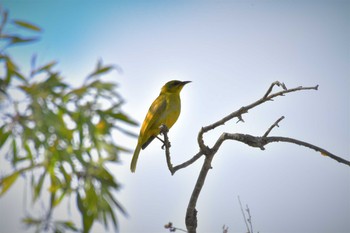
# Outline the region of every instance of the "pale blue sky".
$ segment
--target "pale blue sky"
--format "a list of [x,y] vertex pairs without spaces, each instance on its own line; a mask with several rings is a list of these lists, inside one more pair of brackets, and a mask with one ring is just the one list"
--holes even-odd
[[[114,73],[109,76],[120,84],[120,91],[126,100],[125,111],[141,123],[151,103],[165,82],[172,79],[189,80],[194,81],[184,88],[181,95],[183,108],[180,118],[170,132],[174,165],[182,162],[197,152],[196,136],[200,128],[261,97],[274,80],[284,81],[287,87],[320,85],[319,90],[288,95],[259,107],[244,116],[245,124],[232,122],[208,134],[205,139],[210,146],[222,132],[239,132],[260,135],[280,116],[285,116],[279,127],[273,131],[273,135],[294,137],[320,146],[346,159],[350,160],[350,91],[350,1],[329,0],[324,1],[101,1],[10,1],[5,0],[2,5],[9,10],[12,17],[28,20],[42,26],[44,30],[40,43],[14,50],[15,58],[29,65],[31,54],[37,53],[40,62],[59,60],[59,67],[68,82],[77,84],[94,68],[97,60],[101,58],[108,64],[117,64],[123,68],[124,75]],[[261,232],[350,232],[350,169],[313,151],[298,146],[279,143],[267,146],[265,152],[234,142],[226,142],[214,159],[213,168],[209,174],[198,203],[199,232],[220,232],[223,224],[230,227],[228,232],[246,232],[237,199],[238,194],[252,210],[254,229]],[[116,196],[129,212],[129,219],[119,216],[121,232],[167,232],[162,226],[169,221],[185,229],[184,218],[187,204],[200,168],[200,162],[171,176],[167,169],[160,142],[154,142],[146,150],[141,152],[136,173],[132,175],[129,170],[130,154],[122,154],[122,165],[111,168],[124,187]],[[0,233],[22,231],[23,227],[19,223],[22,211],[22,197],[23,187],[17,186],[0,200]],[[133,148],[136,144],[136,139],[120,138],[117,134],[117,139]],[[95,232],[102,231],[101,227],[96,224]]]

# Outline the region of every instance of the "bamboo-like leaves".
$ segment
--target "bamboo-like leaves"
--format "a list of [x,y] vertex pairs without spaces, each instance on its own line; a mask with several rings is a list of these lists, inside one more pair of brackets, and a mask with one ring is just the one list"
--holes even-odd
[[[121,145],[116,144],[112,137],[112,131],[117,130],[127,132],[118,124],[133,126],[138,124],[120,109],[124,101],[117,91],[117,83],[103,81],[101,76],[115,69],[119,71],[119,67],[112,65],[104,65],[99,61],[96,67],[87,77],[81,86],[74,88],[64,82],[59,73],[53,70],[56,64],[56,60],[36,67],[35,56],[31,65],[31,71],[29,76],[23,75],[18,65],[7,52],[7,48],[22,43],[35,41],[37,37],[10,33],[6,33],[5,27],[8,22],[8,13],[0,11],[0,41],[5,42],[0,56],[0,64],[4,69],[4,76],[0,76],[0,90],[3,97],[0,101],[6,102],[0,112],[0,117],[5,120],[0,122],[0,150],[6,150],[7,157],[13,167],[13,172],[6,176],[0,178],[0,196],[5,194],[16,182],[20,174],[31,179],[32,204],[43,198],[43,192],[49,193],[47,216],[37,217],[28,216],[22,220],[27,226],[34,227],[39,231],[47,230],[48,225],[55,232],[74,231],[89,232],[95,221],[99,221],[107,227],[109,221],[117,229],[117,219],[115,211],[125,215],[127,213],[114,196],[115,191],[119,190],[119,185],[115,178],[107,168],[106,163],[118,163],[118,156],[121,151],[128,151]],[[78,229],[73,222],[52,220],[51,212],[73,193],[76,197],[76,206],[82,218],[82,229]],[[40,27],[22,20],[14,20],[10,23],[17,28],[23,29],[30,33],[38,33],[42,31]],[[17,92],[9,92],[10,88]],[[22,93],[15,97],[14,93]],[[111,107],[104,108],[104,104]],[[21,103],[21,108],[16,107]],[[21,100],[18,96],[24,96]]]

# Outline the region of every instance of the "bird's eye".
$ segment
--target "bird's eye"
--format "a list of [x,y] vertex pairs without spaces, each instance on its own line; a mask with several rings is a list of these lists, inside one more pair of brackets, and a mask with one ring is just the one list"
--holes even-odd
[[181,83],[178,81],[174,81],[171,86],[173,86],[174,87],[179,85]]

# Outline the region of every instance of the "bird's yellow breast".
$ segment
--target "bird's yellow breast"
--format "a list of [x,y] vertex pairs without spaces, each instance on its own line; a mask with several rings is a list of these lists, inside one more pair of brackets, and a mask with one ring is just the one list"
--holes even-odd
[[160,122],[156,122],[160,125],[163,124],[165,124],[169,130],[174,124],[177,120],[180,114],[181,110],[181,105],[180,98],[178,94],[166,94],[165,101],[167,102],[165,111],[161,114],[159,121]]

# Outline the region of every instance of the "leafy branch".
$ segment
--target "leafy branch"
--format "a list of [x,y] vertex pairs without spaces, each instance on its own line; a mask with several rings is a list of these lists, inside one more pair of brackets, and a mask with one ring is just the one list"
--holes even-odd
[[[129,151],[121,145],[117,144],[112,135],[114,131],[119,131],[128,135],[133,135],[120,125],[137,125],[121,108],[124,101],[118,92],[116,83],[103,81],[100,77],[113,70],[120,70],[118,66],[105,65],[100,61],[95,69],[86,78],[81,86],[75,88],[64,82],[59,72],[54,70],[55,61],[42,65],[36,65],[36,56],[32,59],[30,76],[24,75],[7,50],[13,46],[36,41],[41,30],[38,26],[21,20],[9,20],[8,12],[0,10],[0,64],[4,69],[4,75],[0,75],[0,150],[6,154],[5,158],[12,166],[12,172],[0,178],[0,197],[6,194],[10,188],[14,185],[20,176],[31,181],[32,204],[36,204],[42,197],[45,189],[49,197],[47,203],[47,210],[44,216],[27,216],[22,220],[28,227],[35,227],[37,231],[43,231],[62,232],[66,230],[84,232],[89,232],[94,222],[99,221],[107,228],[110,221],[117,230],[118,225],[115,210],[126,216],[126,211],[115,197],[114,192],[120,190],[120,185],[108,169],[108,165],[120,162],[118,156],[121,151]],[[74,223],[68,220],[54,220],[52,213],[64,199],[74,198],[82,220],[81,229]],[[16,31],[25,30],[36,35],[30,37],[14,34],[7,30],[9,23]]]
[[[310,90],[318,90],[318,85],[311,87],[303,87],[301,86],[288,89],[284,83],[282,83],[277,81],[272,83],[262,98],[248,105],[244,106],[210,125],[201,128],[198,134],[197,140],[199,147],[199,152],[190,159],[174,167],[171,162],[169,140],[166,127],[162,127],[161,131],[164,136],[164,144],[167,163],[169,170],[172,175],[179,170],[187,167],[196,161],[204,155],[205,158],[190,199],[187,209],[185,221],[188,232],[192,233],[196,232],[197,226],[197,214],[196,205],[200,194],[208,173],[211,168],[211,163],[215,155],[219,150],[223,142],[227,140],[234,140],[245,144],[252,147],[257,147],[264,151],[266,145],[273,142],[286,142],[291,143],[309,148],[319,152],[323,155],[333,159],[343,164],[350,166],[350,162],[340,157],[333,154],[322,148],[306,142],[292,138],[284,137],[268,136],[274,128],[279,126],[279,123],[285,118],[282,116],[272,124],[262,136],[255,136],[247,134],[233,133],[229,133],[223,132],[211,148],[204,143],[203,135],[216,128],[237,117],[237,122],[244,122],[243,115],[248,113],[248,111],[269,101],[273,101],[277,97],[282,96],[294,92]],[[274,93],[273,90],[275,86],[281,87],[283,89]]]

